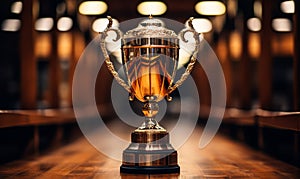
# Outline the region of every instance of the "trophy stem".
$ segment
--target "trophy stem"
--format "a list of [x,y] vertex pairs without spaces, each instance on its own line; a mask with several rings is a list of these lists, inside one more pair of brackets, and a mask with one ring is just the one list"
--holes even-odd
[[159,125],[157,121],[153,118],[149,118],[147,116],[143,123],[138,129],[139,130],[153,129],[162,130],[166,130],[161,126]]
[[155,119],[156,114],[157,115],[159,108],[159,107],[156,101],[150,100],[148,100],[144,105],[142,109],[143,114],[144,112],[145,118],[145,119],[141,127],[138,128],[138,130],[155,129],[162,130],[166,130],[162,127],[161,127]]

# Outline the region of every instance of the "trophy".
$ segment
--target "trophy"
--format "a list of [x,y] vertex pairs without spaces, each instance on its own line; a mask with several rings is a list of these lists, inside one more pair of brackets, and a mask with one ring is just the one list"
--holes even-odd
[[[123,173],[142,173],[146,174],[159,173],[180,173],[180,168],[177,162],[177,152],[172,146],[169,141],[169,133],[154,119],[159,110],[158,102],[166,98],[167,102],[172,100],[170,94],[184,82],[192,70],[195,63],[199,44],[199,33],[196,32],[192,24],[193,18],[188,19],[188,26],[177,34],[173,31],[166,28],[162,20],[155,18],[150,16],[138,24],[136,28],[128,31],[123,35],[121,31],[116,28],[112,28],[112,18],[108,17],[109,22],[106,29],[100,33],[100,46],[104,56],[107,67],[117,82],[129,92],[129,100],[134,100],[134,98],[144,103],[144,105],[141,110],[145,116],[142,125],[131,133],[131,142],[127,149],[123,150],[122,164],[119,170]],[[121,41],[118,51],[122,57],[122,63],[124,67],[125,78],[121,78],[121,76],[116,70],[115,64],[111,59],[108,52],[106,39],[110,32],[114,32],[117,36],[112,40],[115,42]],[[185,59],[187,62],[185,71],[183,72],[178,81],[174,82],[179,61]],[[185,36],[187,32],[191,32],[193,41],[187,40]],[[187,50],[180,49],[180,43],[186,46],[193,46],[191,51],[189,47]]]

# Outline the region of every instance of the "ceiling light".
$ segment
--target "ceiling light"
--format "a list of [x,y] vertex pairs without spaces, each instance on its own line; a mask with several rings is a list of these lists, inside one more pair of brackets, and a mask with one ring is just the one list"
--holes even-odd
[[290,1],[285,1],[280,4],[280,8],[282,12],[287,13],[294,13],[295,11],[295,4],[293,0],[288,0]]
[[11,12],[16,14],[20,14],[22,10],[22,7],[23,5],[21,1],[17,1],[13,3],[11,7]]
[[87,15],[97,15],[105,13],[107,11],[108,7],[106,3],[102,1],[84,1],[86,2],[82,2],[79,6],[79,10],[80,14]]
[[251,18],[247,20],[247,26],[249,30],[256,32],[261,30],[261,22],[259,18]]
[[53,25],[53,23],[54,23],[52,18],[48,17],[46,18],[39,18],[35,23],[35,29],[38,31],[50,31],[52,29]]
[[275,18],[277,19],[273,19],[272,22],[272,26],[275,31],[282,32],[290,32],[292,29],[292,25],[291,20],[290,20],[286,18]]
[[7,19],[2,22],[2,27],[1,27],[3,31],[7,31],[14,32],[19,30],[20,29],[21,21],[17,19]]
[[167,7],[165,3],[158,1],[146,1],[141,3],[137,6],[137,8],[138,12],[143,15],[161,15],[165,13],[167,9]]
[[57,29],[60,31],[67,31],[71,29],[73,24],[73,22],[71,18],[67,17],[62,17],[58,20],[57,25]]
[[221,15],[225,13],[226,11],[225,5],[222,2],[218,1],[201,1],[196,4],[195,7],[196,12],[202,15]]

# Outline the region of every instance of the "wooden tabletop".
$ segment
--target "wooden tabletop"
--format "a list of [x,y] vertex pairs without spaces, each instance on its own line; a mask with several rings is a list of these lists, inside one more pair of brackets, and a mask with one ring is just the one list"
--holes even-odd
[[181,174],[157,175],[142,175],[120,174],[119,169],[121,162],[110,159],[102,154],[89,144],[87,140],[83,137],[72,143],[63,147],[48,153],[38,156],[16,161],[0,166],[0,178],[63,178],[67,177],[78,178],[103,178],[107,179],[120,178],[124,179],[131,178],[197,178],[300,178],[300,169],[288,164],[272,158],[258,151],[256,151],[240,143],[218,134],[206,148],[202,149],[198,149],[199,138],[201,134],[202,128],[198,127],[186,143],[178,150],[179,156],[179,163],[181,170]]

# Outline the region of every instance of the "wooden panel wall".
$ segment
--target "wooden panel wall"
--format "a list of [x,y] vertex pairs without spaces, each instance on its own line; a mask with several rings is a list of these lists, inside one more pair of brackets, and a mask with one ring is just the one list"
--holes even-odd
[[34,35],[34,29],[33,6],[33,0],[29,0],[25,2],[27,3],[23,3],[23,8],[21,16],[21,21],[22,23],[20,31],[20,53],[21,75],[21,107],[25,109],[36,108],[37,92],[37,67],[36,60],[34,56],[34,41],[33,43]]
[[259,60],[259,67],[258,81],[259,97],[260,107],[264,109],[270,109],[271,105],[272,95],[272,68],[271,47],[271,36],[272,32],[271,27],[271,22],[272,4],[274,4],[270,1],[262,0],[262,20],[261,41],[261,57]]
[[293,63],[294,69],[294,109],[295,111],[299,111],[300,109],[300,51],[299,53],[300,47],[300,1],[295,0],[295,5],[294,24],[294,65]]

